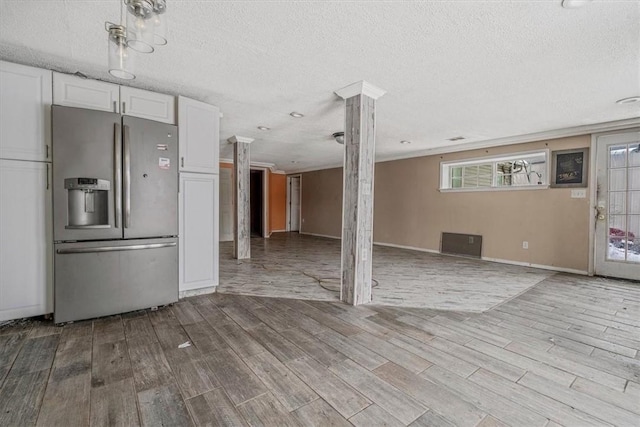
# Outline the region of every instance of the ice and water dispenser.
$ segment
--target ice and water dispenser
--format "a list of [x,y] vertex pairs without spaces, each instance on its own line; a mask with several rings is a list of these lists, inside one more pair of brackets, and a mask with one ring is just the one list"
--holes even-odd
[[88,228],[109,228],[109,208],[108,197],[110,189],[110,181],[94,178],[68,178],[64,180],[64,186],[67,191],[68,213],[68,220],[67,229]]

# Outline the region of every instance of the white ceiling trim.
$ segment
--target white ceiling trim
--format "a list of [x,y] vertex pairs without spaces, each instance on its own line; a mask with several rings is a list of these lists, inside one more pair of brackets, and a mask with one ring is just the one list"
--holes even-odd
[[[533,142],[568,137],[611,131],[624,130],[640,126],[640,117],[596,124],[586,125],[553,130],[533,133],[469,143],[418,151],[399,155],[376,156],[376,163],[404,159],[480,149]],[[321,167],[298,169],[286,172],[289,174],[300,173],[342,167],[342,163],[335,163]]]

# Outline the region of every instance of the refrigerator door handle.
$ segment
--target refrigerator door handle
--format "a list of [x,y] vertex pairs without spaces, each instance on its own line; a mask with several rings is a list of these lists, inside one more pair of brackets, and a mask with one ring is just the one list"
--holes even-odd
[[87,253],[110,252],[120,251],[141,250],[163,248],[170,247],[174,247],[178,244],[174,242],[170,242],[168,243],[144,244],[139,245],[119,246],[107,246],[91,248],[77,248],[59,249],[55,252],[58,254],[76,254]]
[[122,216],[122,150],[120,124],[116,123],[114,125],[114,184],[115,224],[115,228],[119,228]]
[[131,184],[131,170],[130,147],[130,130],[128,125],[124,125],[124,175],[123,173],[124,181],[124,228],[130,228],[131,200],[130,196]]

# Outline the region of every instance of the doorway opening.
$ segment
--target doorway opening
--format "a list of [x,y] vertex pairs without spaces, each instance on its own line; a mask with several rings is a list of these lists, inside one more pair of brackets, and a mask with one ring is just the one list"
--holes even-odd
[[251,237],[264,237],[265,233],[265,221],[263,208],[265,199],[265,170],[251,170],[250,172],[250,225]]
[[286,230],[292,232],[292,231],[299,232],[301,231],[301,175],[287,176],[287,219]]

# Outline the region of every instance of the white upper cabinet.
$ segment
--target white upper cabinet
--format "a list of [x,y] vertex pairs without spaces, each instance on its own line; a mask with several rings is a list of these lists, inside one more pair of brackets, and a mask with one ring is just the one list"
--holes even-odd
[[125,115],[131,116],[172,124],[176,124],[175,111],[175,97],[170,95],[162,94],[144,90],[124,86],[120,86],[121,113]]
[[180,96],[178,102],[179,141],[180,165],[180,170],[185,171],[203,173],[218,173],[219,165],[219,129],[220,113],[218,107]]
[[53,103],[59,105],[120,113],[120,105],[119,100],[120,94],[118,85],[89,79],[82,78],[72,75],[57,73],[53,73]]
[[0,61],[0,158],[35,161],[50,161],[50,114],[52,99],[51,81],[52,77],[51,71]]

